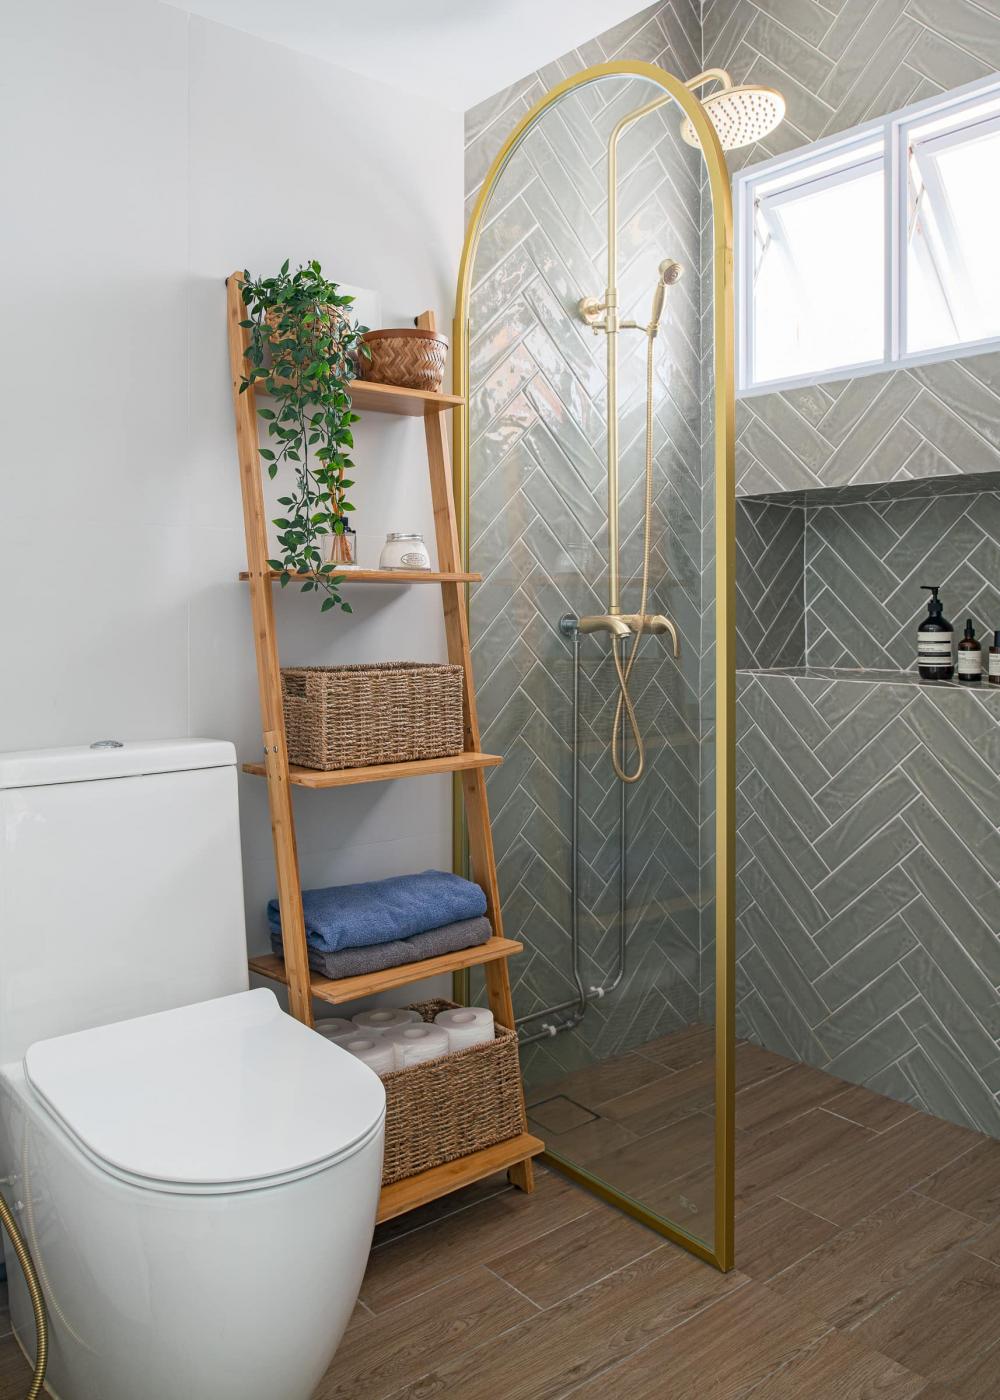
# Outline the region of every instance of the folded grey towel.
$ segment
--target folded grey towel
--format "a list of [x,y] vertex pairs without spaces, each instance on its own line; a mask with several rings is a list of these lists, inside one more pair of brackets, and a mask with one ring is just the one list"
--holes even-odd
[[[308,950],[310,967],[331,979],[362,975],[484,944],[492,935],[491,925],[484,916],[448,924],[407,938],[360,948],[348,948],[332,952],[324,952],[311,946]],[[279,956],[283,955],[280,933],[271,932],[272,950]]]

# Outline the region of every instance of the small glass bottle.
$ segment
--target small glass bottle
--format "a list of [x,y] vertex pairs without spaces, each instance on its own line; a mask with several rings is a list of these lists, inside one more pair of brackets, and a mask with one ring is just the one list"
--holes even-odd
[[988,684],[1000,686],[1000,629],[993,633],[993,643],[989,649],[988,658]]
[[982,676],[982,645],[976,638],[972,619],[968,617],[963,638],[957,645],[958,681],[965,684],[980,684]]
[[340,568],[357,568],[357,539],[355,530],[345,521],[343,531],[332,533],[329,562]]

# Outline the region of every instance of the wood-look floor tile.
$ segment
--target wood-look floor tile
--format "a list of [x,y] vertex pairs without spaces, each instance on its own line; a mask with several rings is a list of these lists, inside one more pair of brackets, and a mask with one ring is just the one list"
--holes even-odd
[[[538,1313],[493,1342],[445,1361],[420,1381],[401,1390],[398,1400],[419,1400],[431,1396],[454,1396],[458,1400],[556,1400],[627,1356],[647,1342],[671,1330],[748,1281],[740,1274],[723,1275],[671,1245],[665,1245],[543,1313]],[[601,1392],[605,1398],[616,1393],[606,1388]]]
[[921,1181],[915,1189],[934,1199],[988,1223],[1000,1220],[1000,1140],[987,1140],[935,1174],[928,1180]]
[[314,1400],[383,1400],[449,1361],[460,1359],[528,1317],[539,1316],[537,1307],[485,1268],[479,1267],[460,1275],[352,1329],[346,1334],[332,1365],[315,1393]]
[[816,1343],[797,1352],[790,1361],[752,1393],[755,1400],[876,1400],[917,1400],[926,1391],[925,1379],[897,1362],[863,1345],[848,1335],[832,1330],[825,1333]]
[[741,1400],[751,1394],[762,1397],[768,1393],[762,1387],[780,1368],[814,1347],[828,1328],[820,1320],[802,1312],[755,1281],[749,1283],[695,1315],[688,1321],[637,1351],[572,1394],[574,1400],[603,1400],[620,1396],[624,1400],[700,1400]]
[[485,1265],[541,1307],[548,1308],[663,1245],[663,1237],[609,1206],[598,1205],[587,1214],[522,1246],[485,1258]]
[[916,1400],[956,1400],[954,1392],[949,1390],[935,1382],[932,1382],[919,1392]]
[[745,1211],[739,1216],[736,1227],[735,1253],[736,1265],[743,1273],[760,1282],[765,1282],[830,1240],[838,1233],[838,1227],[776,1196],[765,1200]]
[[[374,1246],[379,1245],[431,1224],[447,1216],[477,1204],[502,1192],[515,1190],[508,1181],[505,1172],[500,1172],[448,1194],[377,1226],[375,1231]],[[536,1173],[545,1170],[536,1165]]]
[[826,1104],[827,1111],[836,1113],[876,1132],[883,1131],[911,1116],[916,1110],[911,1105],[894,1100],[858,1085],[851,1085]]
[[[835,1326],[846,1328],[864,1321],[911,1281],[922,1277],[976,1234],[976,1223],[971,1219],[909,1191],[847,1229],[773,1279],[770,1287]],[[905,1358],[894,1352],[894,1358],[908,1364]],[[911,1368],[927,1376],[915,1363]]]
[[712,1160],[714,1156],[714,1122],[708,1115],[692,1114],[657,1132],[635,1139],[623,1147],[595,1158],[588,1163],[589,1170],[620,1190],[641,1201],[649,1199],[667,1183]]
[[713,1055],[715,1051],[715,1027],[694,1024],[681,1030],[643,1045],[638,1053],[672,1069],[683,1069]]
[[22,1400],[27,1391],[32,1379],[32,1371],[25,1359],[12,1334],[8,1334],[0,1343],[0,1400]]
[[[736,1207],[737,1213],[760,1200],[776,1194],[787,1196],[787,1183],[813,1172],[842,1153],[860,1150],[874,1137],[870,1130],[815,1108],[772,1131],[739,1144],[736,1163]],[[823,1217],[827,1214],[822,1208],[795,1201]]]
[[735,1048],[734,1057],[735,1078],[737,1090],[743,1090],[773,1077],[781,1075],[791,1067],[797,1070],[809,1068],[748,1042],[738,1042]]
[[715,1088],[715,1058],[708,1058],[695,1065],[652,1082],[623,1096],[606,1102],[602,1109],[603,1116],[622,1123],[638,1136],[649,1134],[693,1113],[710,1108],[714,1102]]
[[968,1251],[1000,1267],[1000,1225],[996,1225],[980,1234],[965,1247]]
[[561,1093],[559,1093],[532,1105],[531,1113],[533,1122],[539,1124],[547,1136],[562,1134],[592,1121],[596,1116],[592,1110]]
[[[575,1164],[589,1166],[597,1159],[633,1143],[637,1137],[626,1127],[601,1116],[592,1121],[546,1140],[546,1145],[551,1151],[560,1155]],[[528,1113],[528,1129],[545,1139],[545,1131]]]
[[598,1112],[602,1104],[671,1074],[673,1070],[636,1052],[629,1053],[573,1072],[559,1079],[532,1089],[526,1096],[529,1107],[540,1100],[549,1098],[556,1094],[563,1094]]
[[737,1092],[735,1101],[737,1129],[742,1132],[760,1134],[781,1126],[811,1109],[827,1103],[842,1090],[843,1082],[824,1072],[807,1066],[795,1066],[768,1077]]
[[555,1172],[540,1172],[536,1189],[531,1195],[512,1190],[488,1198],[470,1210],[443,1218],[431,1227],[409,1233],[372,1250],[361,1292],[361,1300],[378,1314],[418,1296],[438,1282],[469,1269],[500,1248],[513,1248],[592,1210],[595,1199]]
[[[983,1141],[980,1134],[922,1113],[915,1113],[895,1126],[864,1141],[845,1145],[835,1156],[811,1171],[806,1164],[779,1192],[797,1204],[844,1226],[849,1226]],[[848,1122],[819,1108],[817,1113],[838,1123]]]
[[958,1251],[899,1290],[891,1300],[852,1330],[852,1336],[901,1361],[930,1380],[938,1381],[962,1400],[995,1400],[1000,1393],[1000,1269],[969,1254]]

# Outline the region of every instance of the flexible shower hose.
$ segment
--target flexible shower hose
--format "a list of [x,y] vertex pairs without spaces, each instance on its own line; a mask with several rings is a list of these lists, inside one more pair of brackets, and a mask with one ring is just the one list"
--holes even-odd
[[[642,575],[639,621],[627,659],[623,667],[617,639],[612,637],[612,651],[619,688],[619,694],[612,727],[611,746],[611,759],[616,776],[624,783],[636,783],[643,774],[645,763],[645,747],[634,705],[629,690],[629,683],[644,633],[647,604],[651,542],[651,516],[653,496],[654,432],[653,397],[655,324],[651,331],[647,330],[645,463],[645,496]],[[623,708],[628,719],[636,750],[637,762],[632,774],[626,772],[619,751],[619,736]]]
[[27,1285],[33,1309],[36,1333],[36,1357],[32,1383],[26,1395],[26,1400],[36,1400],[41,1393],[47,1363],[48,1341],[48,1329],[44,1300],[30,1254],[14,1218],[3,1196],[0,1191],[0,1220],[10,1239]]

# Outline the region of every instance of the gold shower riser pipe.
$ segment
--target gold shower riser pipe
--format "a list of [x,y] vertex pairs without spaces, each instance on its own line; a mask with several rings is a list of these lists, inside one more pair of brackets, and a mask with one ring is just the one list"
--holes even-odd
[[[618,121],[609,138],[607,196],[608,269],[604,303],[606,337],[607,413],[609,614],[615,616],[621,613],[620,588],[620,568],[618,392],[618,334],[620,329],[617,276],[617,196],[618,142],[625,131],[643,117],[674,101],[670,92],[628,113]],[[692,90],[717,77],[730,81],[724,70],[709,69],[685,83]]]

